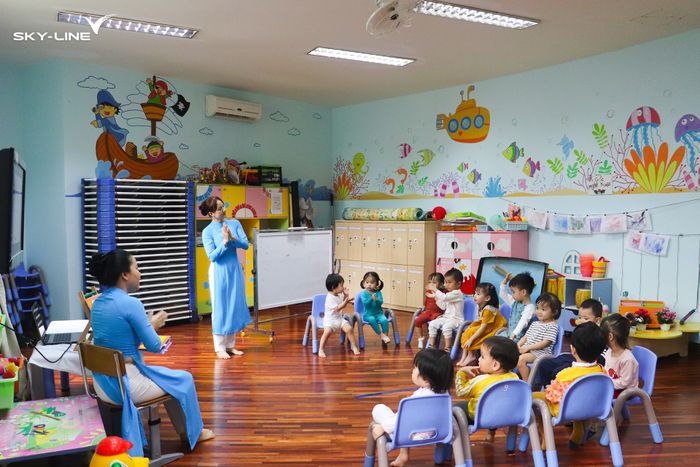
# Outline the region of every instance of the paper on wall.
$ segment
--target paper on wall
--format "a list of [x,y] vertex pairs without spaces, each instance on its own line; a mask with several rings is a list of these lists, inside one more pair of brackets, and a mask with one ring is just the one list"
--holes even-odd
[[626,214],[627,218],[627,224],[628,230],[644,231],[648,231],[652,229],[652,226],[650,214],[648,210],[632,212]]
[[568,220],[568,234],[591,234],[590,222],[587,216],[570,216]]
[[601,224],[601,233],[622,233],[627,231],[627,214],[609,214],[603,216]]
[[547,226],[547,212],[537,210],[533,208],[528,208],[526,211],[526,216],[529,225],[535,228],[544,230]]
[[569,216],[564,214],[548,213],[548,227],[552,232],[568,233]]

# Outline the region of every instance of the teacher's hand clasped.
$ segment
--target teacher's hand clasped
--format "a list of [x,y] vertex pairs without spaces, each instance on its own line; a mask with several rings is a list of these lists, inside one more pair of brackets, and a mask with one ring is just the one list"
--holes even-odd
[[202,240],[207,255],[211,262],[209,270],[209,286],[212,308],[212,327],[214,342],[214,350],[220,359],[229,359],[231,354],[242,356],[243,352],[235,348],[235,333],[244,329],[252,321],[246,300],[244,276],[238,259],[237,248],[247,250],[250,245],[244,230],[239,221],[226,219],[224,203],[219,197],[213,196],[202,202],[199,208],[202,215],[209,216],[213,221],[202,231]]
[[212,430],[204,429],[193,377],[189,372],[157,366],[146,365],[142,354],[138,349],[142,342],[148,352],[160,352],[161,341],[155,330],[165,324],[167,313],[161,311],[149,319],[141,300],[128,294],[139,290],[141,276],[135,258],[124,250],[118,249],[105,253],[96,253],[90,260],[89,273],[97,279],[102,287],[102,294],[94,301],[91,311],[91,321],[95,345],[120,350],[126,361],[127,375],[122,379],[127,399],[122,400],[119,381],[114,377],[93,373],[95,391],[101,400],[117,405],[122,405],[122,437],[134,444],[128,453],[133,456],[143,456],[143,446],[147,442],[136,404],[169,394],[174,398],[165,402],[166,409],[180,437],[192,450],[197,443],[214,437]]

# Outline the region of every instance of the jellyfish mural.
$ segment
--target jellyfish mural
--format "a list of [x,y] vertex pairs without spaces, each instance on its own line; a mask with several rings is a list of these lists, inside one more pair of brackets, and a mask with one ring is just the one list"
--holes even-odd
[[649,146],[653,148],[655,152],[657,147],[656,142],[653,136],[656,135],[656,139],[660,144],[661,140],[657,129],[660,124],[660,117],[657,111],[653,107],[644,106],[633,111],[628,120],[626,126],[626,130],[631,133],[633,146],[637,154],[641,155],[644,146]]
[[691,173],[698,173],[700,166],[698,162],[698,157],[700,154],[700,119],[696,116],[692,114],[686,114],[680,118],[675,127],[675,138],[677,142],[681,142],[685,146],[688,157],[688,165]]

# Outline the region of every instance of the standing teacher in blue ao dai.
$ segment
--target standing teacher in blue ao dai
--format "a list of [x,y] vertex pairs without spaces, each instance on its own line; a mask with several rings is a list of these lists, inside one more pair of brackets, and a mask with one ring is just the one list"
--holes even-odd
[[212,327],[215,351],[218,358],[229,359],[231,354],[242,356],[243,352],[235,348],[235,333],[244,329],[251,321],[250,313],[246,301],[244,277],[237,253],[237,249],[248,250],[249,242],[243,228],[238,220],[226,220],[224,202],[219,197],[213,196],[206,199],[199,208],[202,215],[209,216],[213,221],[202,231],[202,240],[207,256],[211,262],[209,270],[209,286],[212,308]]

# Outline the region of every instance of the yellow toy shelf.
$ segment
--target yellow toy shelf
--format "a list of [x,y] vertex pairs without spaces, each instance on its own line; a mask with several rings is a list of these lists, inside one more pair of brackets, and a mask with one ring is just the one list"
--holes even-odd
[[195,232],[196,236],[195,277],[196,304],[199,315],[211,314],[211,303],[208,288],[208,272],[210,263],[201,242],[201,232],[212,220],[207,216],[202,216],[199,210],[200,203],[210,196],[219,196],[224,202],[227,218],[238,220],[242,225],[250,242],[250,247],[244,251],[239,250],[239,258],[243,271],[246,288],[246,297],[248,305],[252,307],[254,303],[253,252],[253,229],[285,229],[289,227],[290,205],[288,188],[282,187],[267,187],[219,184],[197,184],[195,191]]

